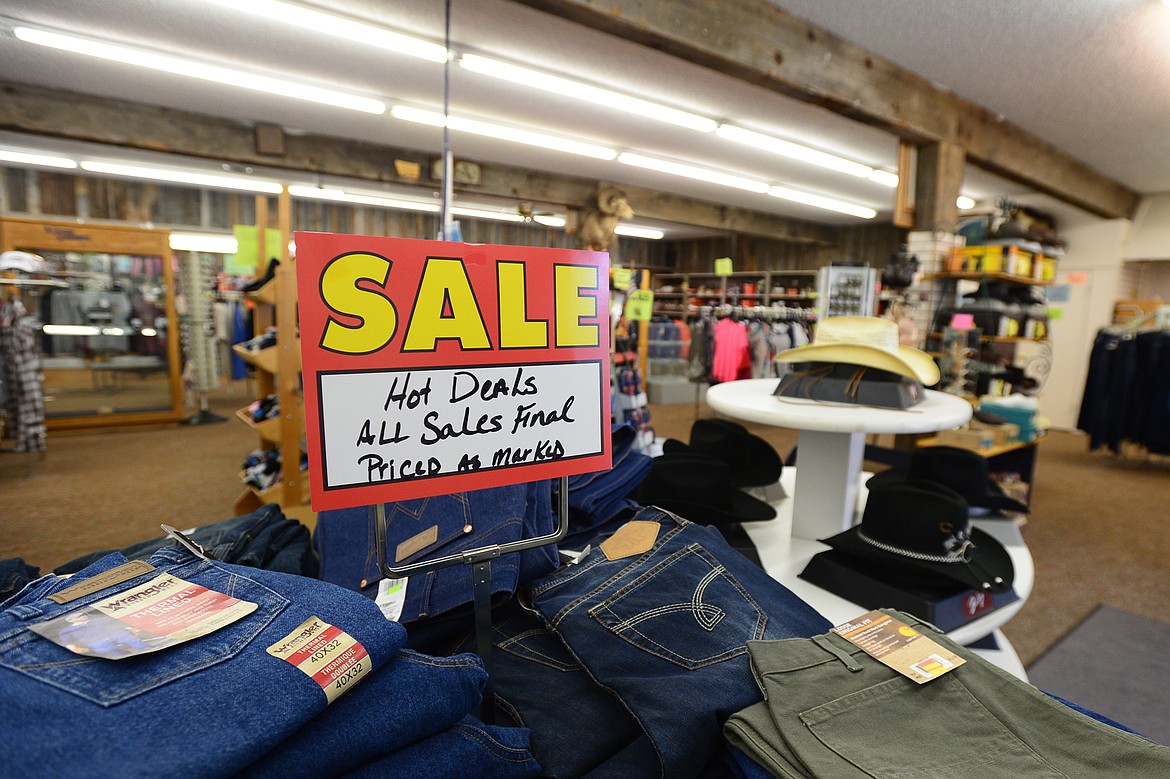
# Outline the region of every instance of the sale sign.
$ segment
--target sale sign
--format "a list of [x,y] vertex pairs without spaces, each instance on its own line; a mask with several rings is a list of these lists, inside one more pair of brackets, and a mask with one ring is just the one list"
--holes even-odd
[[599,252],[297,232],[297,283],[312,507],[317,511],[451,493],[607,469],[610,465],[608,254]]

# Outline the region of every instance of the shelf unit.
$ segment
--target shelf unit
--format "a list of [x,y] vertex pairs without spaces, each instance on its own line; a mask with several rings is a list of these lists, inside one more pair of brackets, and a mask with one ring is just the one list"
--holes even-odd
[[[246,295],[254,305],[255,332],[261,333],[272,324],[276,325],[277,341],[275,346],[252,352],[237,345],[232,349],[255,369],[258,398],[276,394],[279,400],[280,416],[254,423],[247,409],[237,410],[236,417],[256,432],[263,447],[277,449],[281,456],[281,479],[263,491],[247,485],[235,504],[237,515],[250,512],[268,503],[278,503],[286,517],[295,519],[312,528],[316,518],[309,505],[309,473],[300,467],[304,445],[305,426],[300,378],[301,374],[301,353],[297,327],[297,301],[295,269],[288,256],[287,237],[290,233],[291,209],[287,188],[278,199],[278,219],[282,241],[278,252],[272,252],[281,259],[272,279],[259,289]],[[257,197],[257,213],[262,257],[267,256],[263,243],[267,218],[267,198]]]
[[[690,305],[723,305],[767,306],[781,304],[805,308],[815,305],[817,270],[769,270],[754,272],[738,272],[726,275],[711,273],[661,273],[654,276],[654,313],[675,316],[687,313]],[[660,291],[665,287],[673,288],[668,291]]]

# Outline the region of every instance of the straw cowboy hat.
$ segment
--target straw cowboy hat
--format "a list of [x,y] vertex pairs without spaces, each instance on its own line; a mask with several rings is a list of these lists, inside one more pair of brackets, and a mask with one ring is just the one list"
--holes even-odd
[[774,359],[779,362],[809,362],[854,364],[891,372],[916,380],[927,386],[935,385],[941,377],[938,368],[929,355],[915,348],[900,345],[898,326],[894,321],[875,317],[836,316],[825,318],[816,325],[814,340],[811,344],[782,352]]

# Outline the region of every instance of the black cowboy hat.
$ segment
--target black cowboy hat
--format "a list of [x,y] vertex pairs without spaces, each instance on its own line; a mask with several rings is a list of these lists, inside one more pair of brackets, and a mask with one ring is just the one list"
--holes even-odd
[[1003,491],[990,477],[990,469],[986,458],[976,452],[956,447],[942,446],[916,448],[911,456],[908,466],[904,468],[893,468],[875,475],[868,480],[867,487],[871,490],[909,480],[925,480],[938,483],[960,494],[971,507],[1026,513],[1030,510],[1027,505],[1006,495]]
[[720,460],[703,455],[671,453],[655,458],[650,470],[634,494],[634,499],[645,505],[652,505],[666,509],[698,524],[715,525],[737,522],[770,520],[776,516],[775,510],[768,504],[733,486],[730,467]]
[[902,580],[936,584],[951,581],[996,594],[1010,590],[1014,579],[1014,566],[1006,549],[989,534],[971,525],[968,506],[960,495],[934,482],[912,480],[870,490],[861,523],[822,542],[853,558],[873,562],[884,570],[897,573]]
[[692,425],[689,445],[674,439],[667,439],[663,444],[663,452],[669,454],[696,454],[708,456],[722,461],[730,467],[732,483],[739,487],[763,486],[773,484],[779,480],[784,465],[779,455],[767,441],[751,433],[743,426],[729,420],[715,419],[698,419]]

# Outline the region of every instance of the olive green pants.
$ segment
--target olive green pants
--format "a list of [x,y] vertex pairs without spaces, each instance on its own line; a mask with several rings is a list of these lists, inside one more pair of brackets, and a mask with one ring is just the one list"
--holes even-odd
[[968,662],[921,686],[879,662],[835,634],[799,639],[748,642],[753,671],[766,700],[733,715],[723,728],[727,740],[777,777],[871,777],[907,779],[995,779],[999,777],[1118,777],[1170,777],[1170,749],[1097,721],[1066,706],[951,641],[936,628],[900,611],[884,610],[964,658]]

